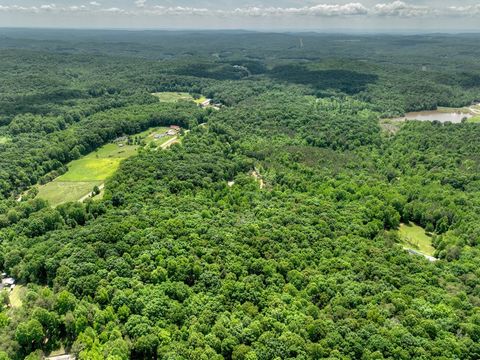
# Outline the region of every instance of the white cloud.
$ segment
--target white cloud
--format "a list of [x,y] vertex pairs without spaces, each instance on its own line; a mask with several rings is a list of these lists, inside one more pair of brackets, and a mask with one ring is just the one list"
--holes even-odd
[[131,14],[130,12],[124,9],[116,7],[113,7],[109,8],[101,9],[98,11],[106,13],[122,15],[126,15]]
[[381,3],[374,6],[372,14],[380,16],[401,17],[416,17],[430,15],[435,13],[435,10],[426,6],[421,6],[411,5],[406,3],[402,1],[395,1],[391,3]]
[[321,4],[309,7],[289,8],[272,7],[266,8],[258,7],[238,8],[232,11],[230,15],[253,16],[283,16],[287,15],[308,16],[340,16],[363,15],[368,14],[368,9],[360,3],[351,3],[343,5],[337,5]]
[[204,8],[182,7],[180,6],[174,7],[154,6],[153,8],[145,11],[145,13],[153,15],[208,15],[218,13],[214,10],[212,11],[208,9]]
[[479,16],[480,14],[480,4],[476,4],[478,5],[462,6],[452,6],[447,9],[448,13],[448,15],[465,16]]
[[53,3],[48,3],[37,6],[5,5],[0,5],[0,12],[10,12],[40,14],[45,13],[81,13],[102,14],[138,16],[192,16],[232,18],[237,17],[292,17],[296,16],[311,17],[349,17],[362,16],[372,18],[378,17],[407,18],[435,16],[480,16],[480,4],[476,5],[441,7],[436,8],[411,4],[399,0],[388,3],[379,3],[368,7],[359,2],[353,2],[345,4],[318,4],[309,6],[289,7],[266,7],[258,6],[240,7],[228,10],[215,8],[180,6],[153,6],[146,0],[130,0],[135,7],[125,8],[116,7],[104,8],[100,2],[94,0],[85,5],[60,6]]
[[187,7],[183,7],[179,6],[175,7],[155,6],[151,8],[146,8],[139,11],[145,13],[152,15],[200,15],[205,16],[209,15],[216,16],[232,16],[255,17],[280,16],[342,16],[365,15],[368,13],[368,9],[360,3],[350,3],[343,5],[332,5],[322,4],[309,7],[288,8],[274,7],[250,7],[238,8],[231,10],[224,10],[203,8]]
[[56,5],[54,4],[44,4],[46,5],[41,5],[40,8],[42,10],[49,11],[56,10]]

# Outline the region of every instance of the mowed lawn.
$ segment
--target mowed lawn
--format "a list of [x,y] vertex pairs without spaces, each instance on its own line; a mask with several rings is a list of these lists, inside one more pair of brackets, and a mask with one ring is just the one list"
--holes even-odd
[[10,292],[9,299],[10,303],[13,308],[20,308],[22,305],[22,301],[21,299],[27,290],[24,287],[20,285],[16,285],[14,289]]
[[100,186],[104,181],[115,173],[120,165],[121,161],[137,153],[138,146],[134,145],[130,145],[120,146],[116,144],[108,144],[95,151],[77,160],[72,161],[68,165],[68,171],[53,181],[45,185],[39,187],[39,192],[38,197],[49,201],[52,206],[56,206],[66,202],[77,201],[92,192],[94,186]]
[[427,234],[423,228],[414,224],[410,223],[411,224],[401,224],[398,233],[401,240],[403,244],[407,247],[412,249],[417,250],[422,253],[430,256],[434,256],[435,249],[432,245],[432,241],[431,237]]
[[65,182],[55,180],[43,186],[39,187],[39,192],[37,197],[50,201],[49,202],[52,206],[56,206],[61,204],[67,202],[77,201],[92,191],[95,185],[100,186],[104,181],[80,182],[75,181]]

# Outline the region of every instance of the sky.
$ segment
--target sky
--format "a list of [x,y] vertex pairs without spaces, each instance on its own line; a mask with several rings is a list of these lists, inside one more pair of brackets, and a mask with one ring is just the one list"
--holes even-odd
[[264,30],[296,30],[373,32],[378,31],[418,31],[432,32],[480,31],[480,0],[419,0],[415,1],[361,0],[346,1],[338,0],[44,0],[0,0],[0,27],[94,28],[151,29],[241,29]]

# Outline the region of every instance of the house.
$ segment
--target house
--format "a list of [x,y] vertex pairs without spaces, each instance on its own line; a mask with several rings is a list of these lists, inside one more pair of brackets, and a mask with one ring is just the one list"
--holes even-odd
[[175,125],[171,125],[170,128],[171,129],[177,131],[177,132],[180,131],[181,127],[180,129],[180,126]]
[[172,129],[170,129],[169,131],[168,129],[167,135],[169,136],[173,136],[177,134],[177,131],[176,131]]

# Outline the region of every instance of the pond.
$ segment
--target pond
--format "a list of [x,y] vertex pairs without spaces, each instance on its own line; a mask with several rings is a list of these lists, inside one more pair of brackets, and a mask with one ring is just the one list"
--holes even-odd
[[429,111],[424,111],[420,112],[414,112],[408,113],[404,116],[394,120],[402,121],[407,120],[430,121],[450,122],[455,123],[461,123],[464,118],[470,118],[474,116],[470,113],[456,112],[451,112]]

